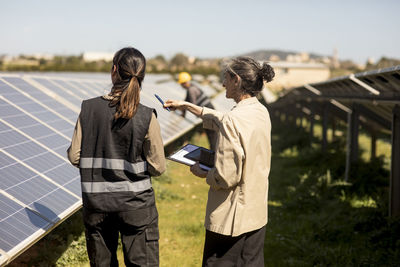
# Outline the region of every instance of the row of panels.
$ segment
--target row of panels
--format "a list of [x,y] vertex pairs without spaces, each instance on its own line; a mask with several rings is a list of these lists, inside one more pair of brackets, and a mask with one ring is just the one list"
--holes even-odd
[[361,111],[361,115],[366,125],[369,124],[374,128],[379,128],[384,131],[390,131],[394,106],[400,104],[400,65],[389,68],[360,73],[343,77],[336,78],[323,82],[301,86],[290,90],[283,96],[282,96],[271,106],[276,109],[293,109],[298,104],[325,106],[326,103],[334,105],[344,112],[349,113],[357,105]]

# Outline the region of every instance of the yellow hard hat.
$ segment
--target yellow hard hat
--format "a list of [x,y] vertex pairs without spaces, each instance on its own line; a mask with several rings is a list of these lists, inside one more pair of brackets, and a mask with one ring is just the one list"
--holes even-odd
[[186,72],[181,72],[180,74],[179,72],[178,79],[178,83],[181,84],[182,84],[191,80],[192,79],[190,74]]

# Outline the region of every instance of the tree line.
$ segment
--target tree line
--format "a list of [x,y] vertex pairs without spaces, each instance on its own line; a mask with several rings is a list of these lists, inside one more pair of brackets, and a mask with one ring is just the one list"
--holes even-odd
[[[40,58],[29,56],[21,55],[10,61],[6,61],[0,58],[0,71],[50,71],[95,72],[109,72],[112,62],[104,60],[92,61],[85,61],[82,53],[81,55],[63,56],[57,55],[50,59]],[[181,71],[190,71],[190,73],[207,75],[212,74],[220,74],[220,69],[221,59],[203,59],[190,57],[182,53],[178,53],[168,60],[161,54],[147,60],[147,72],[152,73],[177,73]]]

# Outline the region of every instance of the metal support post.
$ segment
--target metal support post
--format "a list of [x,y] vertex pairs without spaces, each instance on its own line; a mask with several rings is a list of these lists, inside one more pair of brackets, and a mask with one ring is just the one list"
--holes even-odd
[[332,124],[331,140],[331,142],[334,142],[335,141],[336,129],[336,122],[335,118],[332,118],[331,121],[332,121],[331,126]]
[[323,110],[322,123],[322,151],[325,152],[327,147],[327,139],[328,121],[328,105],[325,105]]
[[390,191],[389,216],[400,216],[400,106],[396,105],[393,109],[392,126],[392,149],[391,166],[390,187]]
[[310,115],[310,124],[309,128],[310,136],[311,141],[314,137],[314,124],[315,118],[314,120],[314,115],[312,112]]
[[351,164],[357,161],[358,159],[358,144],[359,122],[359,114],[356,108],[353,106],[352,112],[348,114],[348,122],[347,135],[346,156],[345,179],[347,181],[348,181]]
[[376,157],[376,148],[377,138],[376,133],[373,129],[371,132],[371,154],[370,159],[371,161],[375,159]]
[[351,120],[350,131],[351,134],[350,139],[351,137],[350,144],[350,159],[351,163],[358,161],[358,154],[359,146],[358,142],[359,130],[359,113],[357,109],[353,108],[351,116]]

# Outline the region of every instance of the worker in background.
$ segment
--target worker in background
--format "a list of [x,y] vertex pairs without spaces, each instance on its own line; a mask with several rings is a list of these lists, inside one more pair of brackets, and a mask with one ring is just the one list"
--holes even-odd
[[[185,101],[189,102],[201,107],[207,107],[213,109],[215,109],[210,100],[208,96],[197,86],[191,82],[192,78],[190,74],[186,72],[181,72],[178,76],[178,82],[187,92],[186,96]],[[215,151],[217,134],[214,130],[204,129],[207,135],[211,150]],[[182,116],[184,117],[186,113],[186,110],[182,110]]]

